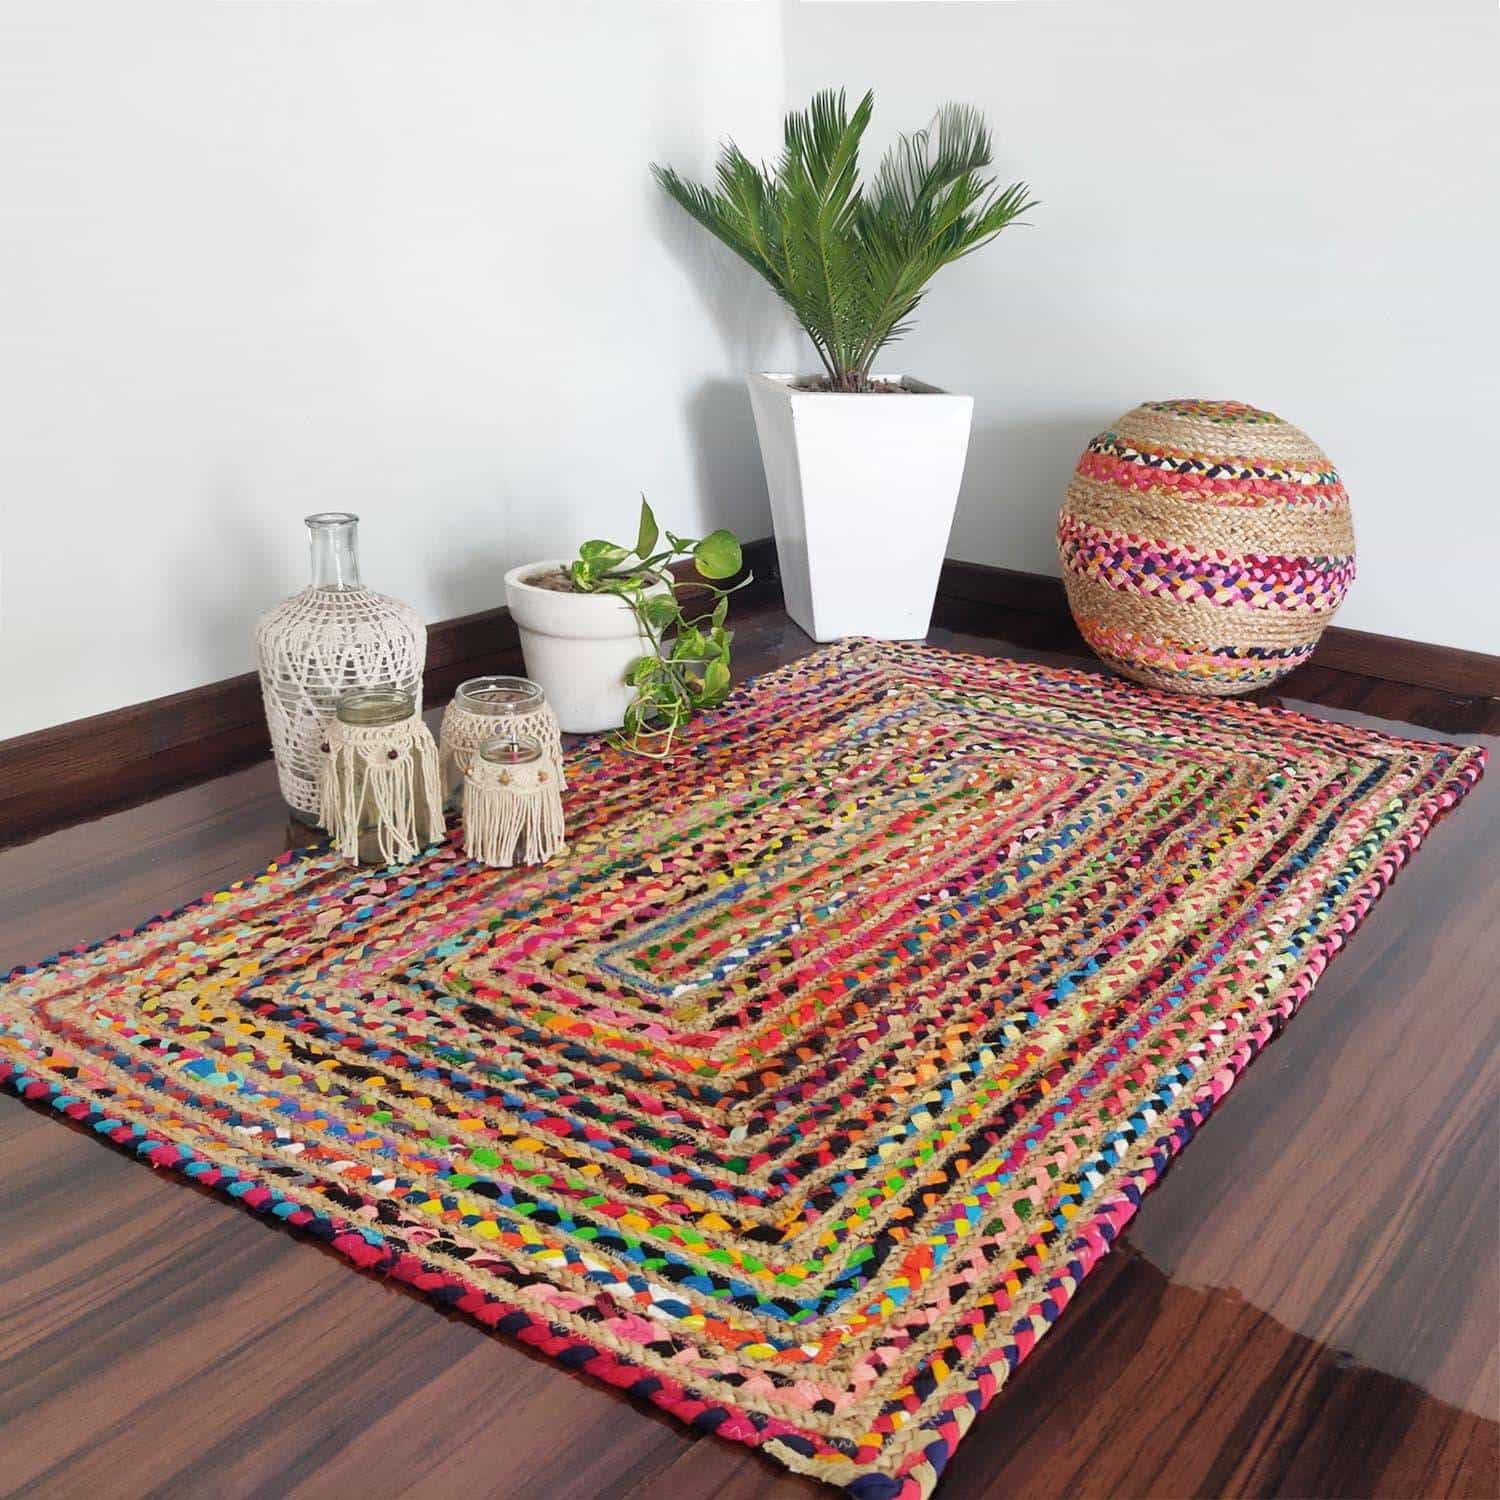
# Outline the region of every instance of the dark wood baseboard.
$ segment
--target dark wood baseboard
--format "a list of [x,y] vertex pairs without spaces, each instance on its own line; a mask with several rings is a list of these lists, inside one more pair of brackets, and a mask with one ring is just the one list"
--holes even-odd
[[1447,692],[1460,697],[1500,698],[1500,656],[1334,626],[1327,629],[1311,661],[1326,668]]
[[[270,753],[257,676],[252,673],[0,742],[0,845],[8,844],[251,764]],[[943,568],[934,620],[942,625],[1054,650],[1082,649],[1059,578],[950,559]],[[1324,667],[1466,697],[1500,698],[1500,657],[1332,627],[1326,633],[1313,660]],[[428,706],[442,705],[463,679],[485,672],[521,671],[520,641],[508,611],[503,606],[430,626],[424,693]],[[774,542],[766,538],[745,545],[745,560],[756,582],[740,596],[746,603],[780,599],[780,583]]]
[[[257,674],[247,674],[30,733],[0,743],[0,847],[248,765],[271,754]],[[522,671],[519,635],[504,606],[437,623],[429,628],[423,699],[427,706],[445,704],[461,681],[476,675]],[[780,597],[774,544],[768,537],[745,545],[746,568],[756,579],[738,598]]]
[[[1318,666],[1465,697],[1500,698],[1500,656],[1333,626],[1326,630],[1311,661]],[[1081,641],[1071,616],[1061,578],[951,559],[945,562],[939,587],[939,616],[945,625],[982,632],[985,613],[1033,616],[1038,630],[1047,645],[1056,648]]]

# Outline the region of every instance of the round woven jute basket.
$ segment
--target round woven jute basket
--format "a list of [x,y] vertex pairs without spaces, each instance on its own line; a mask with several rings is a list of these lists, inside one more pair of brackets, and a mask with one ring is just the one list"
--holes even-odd
[[1082,635],[1103,660],[1139,682],[1176,691],[1228,695],[1265,687],[1307,659],[1347,592],[1355,574],[1354,537],[1347,494],[1330,460],[1304,433],[1273,414],[1239,402],[1179,399],[1139,405],[1091,442],[1077,465],[1058,523],[1059,554],[1070,605]]

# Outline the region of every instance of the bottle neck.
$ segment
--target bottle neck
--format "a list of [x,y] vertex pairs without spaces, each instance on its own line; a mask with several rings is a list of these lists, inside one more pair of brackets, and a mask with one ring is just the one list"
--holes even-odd
[[309,531],[311,585],[316,588],[335,589],[352,589],[361,587],[359,571],[357,541],[358,516],[350,513],[319,513],[305,518]]

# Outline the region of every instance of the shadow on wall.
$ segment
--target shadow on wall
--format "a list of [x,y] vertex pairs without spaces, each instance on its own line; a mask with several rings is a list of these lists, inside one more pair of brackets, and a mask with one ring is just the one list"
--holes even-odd
[[[207,517],[221,569],[202,567],[203,534],[190,526],[177,533],[180,545],[160,558],[155,577],[161,589],[167,635],[190,653],[191,682],[211,682],[224,675],[223,663],[244,660],[250,667],[254,626],[262,613],[309,584],[305,539],[288,552],[288,543],[274,534],[279,524],[306,538],[301,516],[318,508],[310,503],[304,511],[289,507],[287,517],[267,517],[265,506],[235,478],[223,478],[206,487],[201,497],[201,514]],[[151,651],[151,632],[140,628],[138,650]],[[288,555],[296,558],[298,566],[288,568]]]
[[766,369],[791,350],[791,318],[780,301],[746,264],[699,226],[653,185],[657,200],[654,220],[660,241],[696,294],[705,323],[718,337],[727,369],[738,372]]
[[729,525],[745,541],[771,535],[769,504],[748,392],[742,379],[712,378],[704,381],[688,402],[687,415],[698,493],[710,501],[714,522]]
[[1079,457],[1090,440],[1107,427],[1118,413],[1100,407],[1088,413],[977,423],[971,437],[963,486],[948,551],[950,557],[1059,576],[1056,548],[1056,526],[1065,491]]
[[[509,567],[557,553],[563,548],[555,545],[550,553],[523,546],[518,555],[512,555],[517,550],[496,538],[476,547],[472,542],[446,555],[442,565],[435,570],[433,578],[439,599],[481,601],[460,614],[493,609],[505,603],[504,576]],[[454,611],[443,612],[443,618],[454,617]]]
[[706,378],[687,401],[684,421],[692,445],[697,485],[713,524],[728,524],[746,539],[770,535],[769,506],[750,404],[743,378],[746,373],[780,367],[799,359],[791,317],[775,294],[745,265],[659,192],[655,221],[661,245],[681,271],[704,324],[716,338],[723,358],[715,363],[726,373]]

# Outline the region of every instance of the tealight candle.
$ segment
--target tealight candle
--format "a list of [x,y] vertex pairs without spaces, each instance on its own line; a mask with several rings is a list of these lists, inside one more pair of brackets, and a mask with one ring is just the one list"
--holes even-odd
[[532,763],[541,759],[543,752],[541,747],[535,740],[523,739],[496,738],[484,742],[479,748],[479,754],[483,760],[492,764],[508,766]]
[[469,770],[481,745],[490,739],[534,740],[555,766],[558,781],[562,782],[561,737],[556,718],[538,684],[523,677],[501,675],[473,678],[460,684],[443,717],[440,735],[442,781],[447,802],[454,805],[462,791],[465,773]]
[[471,759],[464,780],[465,853],[481,863],[496,866],[545,862],[563,847],[565,832],[559,775],[540,741],[527,737],[504,735],[485,739]]

